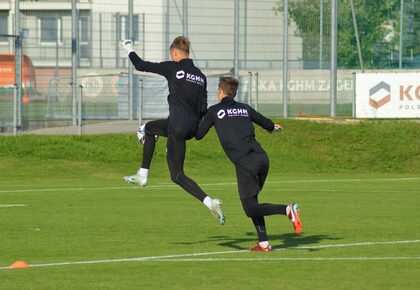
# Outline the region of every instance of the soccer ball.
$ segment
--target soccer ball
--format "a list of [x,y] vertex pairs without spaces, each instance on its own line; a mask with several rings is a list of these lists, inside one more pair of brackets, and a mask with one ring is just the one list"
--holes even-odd
[[[144,144],[145,140],[145,125],[147,124],[145,124],[141,125],[138,129],[137,134],[138,141],[143,144]],[[159,136],[157,135],[155,135],[155,140],[157,141]]]

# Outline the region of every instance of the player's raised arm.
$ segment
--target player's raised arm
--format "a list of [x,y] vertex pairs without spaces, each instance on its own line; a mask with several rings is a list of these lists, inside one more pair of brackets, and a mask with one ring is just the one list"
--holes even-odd
[[155,73],[166,77],[170,74],[171,70],[171,62],[169,61],[161,62],[157,63],[153,62],[145,61],[138,56],[134,49],[134,44],[132,40],[127,39],[120,41],[120,47],[125,50],[126,50],[130,60],[134,67],[139,71]]

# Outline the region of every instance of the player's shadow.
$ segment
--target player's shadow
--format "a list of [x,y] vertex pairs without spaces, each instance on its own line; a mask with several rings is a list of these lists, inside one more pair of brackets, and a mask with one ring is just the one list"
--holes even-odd
[[[323,241],[328,240],[337,240],[341,238],[335,237],[331,237],[327,235],[320,234],[316,235],[306,235],[303,233],[299,236],[293,233],[286,233],[288,234],[274,235],[269,235],[270,245],[272,243],[273,249],[288,248],[292,248],[303,247],[307,245],[313,246]],[[228,247],[234,249],[247,249],[251,246],[255,245],[258,239],[256,233],[252,232],[245,233],[250,238],[240,238],[228,240],[229,241],[219,243],[220,246]],[[314,251],[320,248],[304,248],[305,250]],[[245,243],[246,247],[243,247]]]
[[[331,237],[327,235],[310,235],[306,236],[303,232],[301,236],[297,236],[293,233],[286,233],[288,234],[276,235],[270,235],[269,239],[274,249],[284,249],[289,248],[299,250],[305,250],[312,251],[319,250],[315,245],[323,241],[328,240],[338,240],[341,238],[335,237]],[[256,233],[252,232],[247,232],[246,235],[247,237],[238,238],[234,238],[227,236],[210,236],[209,239],[200,241],[180,242],[175,244],[195,244],[216,242],[220,246],[240,250],[248,249],[256,244],[258,239]],[[315,246],[316,247],[304,247],[307,245]]]

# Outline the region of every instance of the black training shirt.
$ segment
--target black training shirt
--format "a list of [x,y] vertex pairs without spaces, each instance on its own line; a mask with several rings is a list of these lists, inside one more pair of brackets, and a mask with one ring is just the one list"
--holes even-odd
[[184,59],[178,62],[171,61],[167,61],[156,63],[142,60],[134,51],[129,53],[129,57],[136,70],[141,71],[155,73],[163,76],[167,79],[169,90],[168,100],[170,113],[179,116],[186,113],[189,115],[198,119],[202,117],[207,112],[207,80],[203,73],[196,67],[191,59]]
[[262,153],[266,153],[257,141],[256,142],[253,122],[259,125],[263,128],[269,131],[274,131],[274,123],[269,119],[265,117],[246,104],[240,103],[229,97],[224,97],[221,102],[210,107],[207,113],[200,124],[196,137],[197,140],[202,139],[206,134],[210,128],[214,125],[222,146],[229,159],[234,163],[244,156],[251,152]]

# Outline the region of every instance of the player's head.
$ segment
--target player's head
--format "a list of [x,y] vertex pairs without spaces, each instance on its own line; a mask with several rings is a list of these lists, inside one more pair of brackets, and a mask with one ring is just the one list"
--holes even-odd
[[190,42],[187,37],[181,36],[179,36],[175,38],[170,47],[170,52],[171,58],[172,60],[177,62],[181,60],[189,57],[189,54]]
[[225,97],[234,98],[236,95],[239,83],[235,78],[227,76],[221,76],[219,79],[218,92],[218,96],[219,102]]

